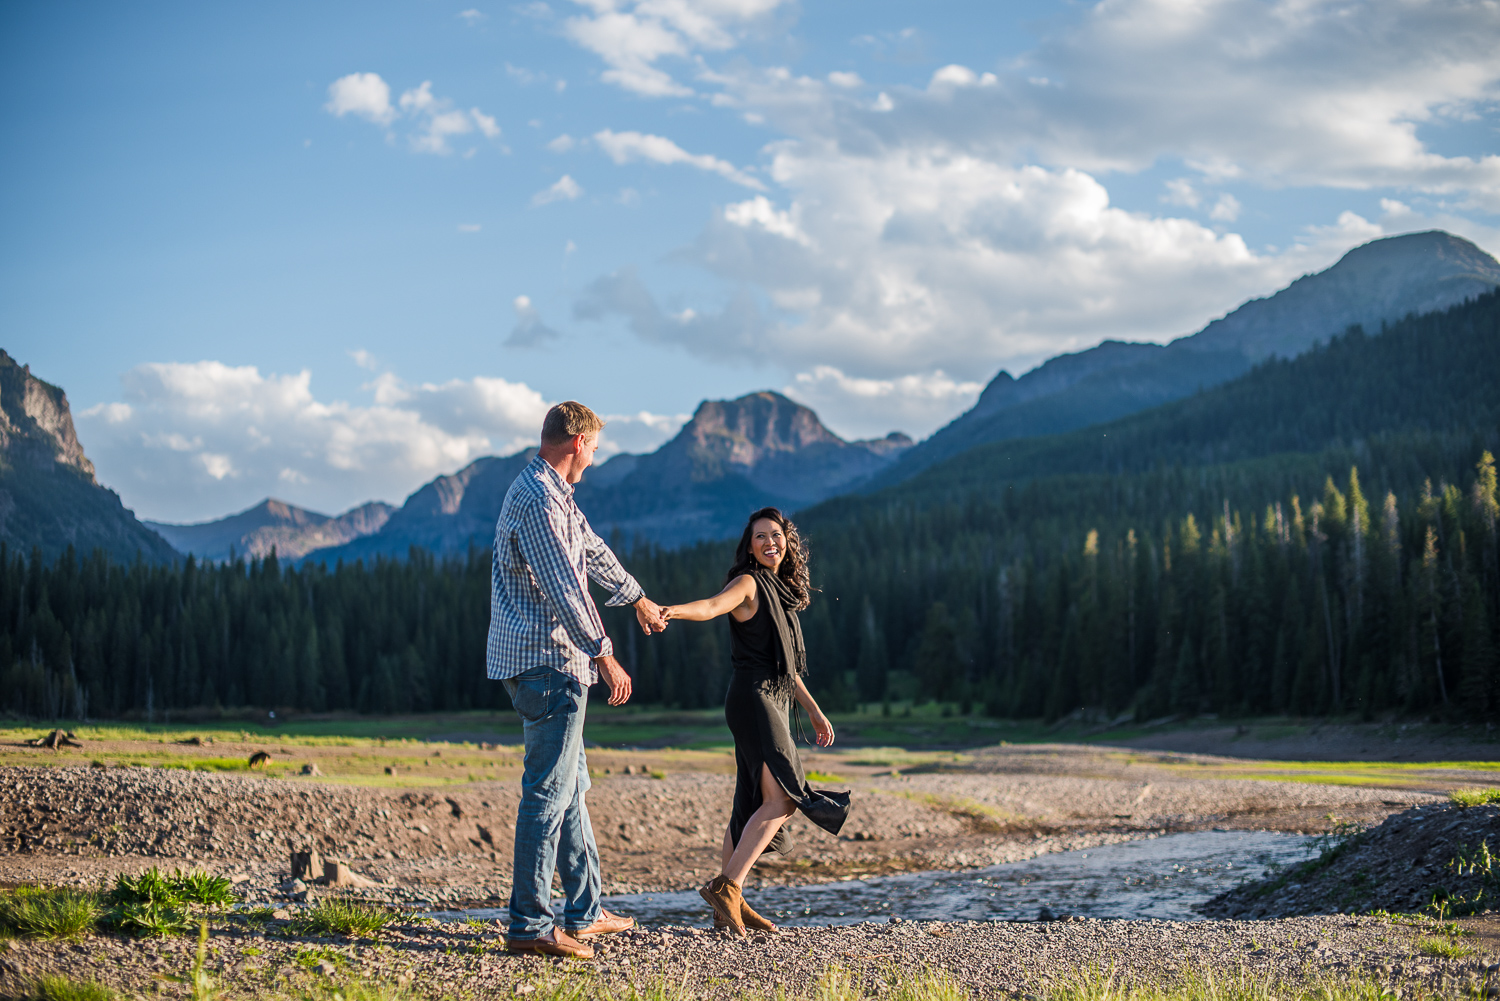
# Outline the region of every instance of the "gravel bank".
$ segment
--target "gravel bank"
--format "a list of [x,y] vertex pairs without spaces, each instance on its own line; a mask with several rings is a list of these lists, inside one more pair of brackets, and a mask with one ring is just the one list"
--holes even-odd
[[[981,998],[1028,997],[1075,971],[1112,968],[1125,979],[1161,983],[1202,968],[1221,976],[1242,972],[1293,984],[1325,977],[1364,978],[1394,987],[1422,986],[1451,993],[1483,986],[1490,957],[1479,953],[1459,960],[1421,956],[1411,929],[1374,918],[1323,917],[1256,922],[1109,922],[1082,920],[1041,923],[904,923],[796,929],[738,940],[700,929],[675,928],[628,933],[601,940],[599,959],[592,965],[513,957],[503,952],[497,925],[404,926],[369,941],[291,939],[247,930],[217,931],[211,939],[210,967],[234,998],[359,976],[410,985],[421,996],[516,996],[516,984],[544,983],[566,976],[602,977],[618,991],[631,983],[681,985],[690,997],[725,999],[783,988],[794,996],[806,993],[830,964],[875,975],[892,967],[943,969]],[[16,991],[25,980],[50,971],[94,978],[130,996],[155,992],[159,974],[180,974],[188,969],[195,943],[188,939],[133,940],[110,937],[73,944],[25,942],[0,950],[0,990]]]
[[[1500,856],[1490,868],[1487,852],[1481,856],[1481,844],[1500,850],[1500,805],[1462,807],[1451,804],[1436,804],[1405,811],[1325,852],[1323,857],[1296,867],[1267,880],[1242,887],[1213,899],[1202,910],[1213,917],[1256,918],[1329,912],[1412,911],[1437,899],[1452,899],[1455,914],[1490,909],[1500,903]],[[1457,861],[1462,855],[1480,860],[1477,867],[1458,866]]]

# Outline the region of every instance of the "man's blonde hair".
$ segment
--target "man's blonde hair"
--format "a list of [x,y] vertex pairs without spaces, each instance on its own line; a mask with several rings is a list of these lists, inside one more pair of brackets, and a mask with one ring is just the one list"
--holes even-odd
[[607,423],[585,405],[575,401],[567,401],[553,406],[546,415],[541,432],[541,442],[543,446],[560,445],[577,435],[596,435]]

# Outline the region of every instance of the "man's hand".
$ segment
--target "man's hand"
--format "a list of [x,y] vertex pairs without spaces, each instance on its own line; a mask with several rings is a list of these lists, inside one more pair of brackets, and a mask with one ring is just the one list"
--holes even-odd
[[661,632],[665,630],[668,622],[664,609],[643,595],[634,605],[638,622],[646,635],[650,635],[654,632]]
[[608,704],[612,706],[621,705],[628,701],[632,693],[632,682],[629,675],[612,654],[594,659],[594,664],[603,680],[610,689]]

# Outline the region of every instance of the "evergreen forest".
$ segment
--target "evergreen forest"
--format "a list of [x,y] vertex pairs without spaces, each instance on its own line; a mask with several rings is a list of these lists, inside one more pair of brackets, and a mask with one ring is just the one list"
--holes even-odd
[[[827,706],[932,698],[991,715],[1058,718],[1076,711],[1145,720],[1178,713],[1420,713],[1479,720],[1500,717],[1500,511],[1494,454],[1500,450],[1500,293],[1367,334],[1357,329],[1300,358],[1266,363],[1237,381],[1145,413],[1071,434],[983,445],[879,493],[842,497],[798,514],[819,590],[804,617],[813,687]],[[43,717],[147,716],[216,706],[383,713],[505,706],[503,687],[484,678],[490,553],[441,558],[415,550],[403,561],[296,567],[271,559],[217,565],[122,563],[69,551],[53,561],[0,547],[0,711]],[[710,707],[721,700],[729,665],[726,626],[675,622],[664,635],[643,638],[628,610],[604,609],[607,626],[636,681],[636,700],[683,707]],[[671,551],[623,547],[624,562],[657,601],[685,601],[717,591],[732,554],[732,540]]]

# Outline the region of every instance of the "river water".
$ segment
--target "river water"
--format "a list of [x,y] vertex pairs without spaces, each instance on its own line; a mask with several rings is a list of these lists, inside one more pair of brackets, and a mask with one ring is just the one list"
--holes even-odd
[[[842,924],[892,919],[1010,921],[1069,916],[1134,919],[1204,920],[1193,908],[1242,882],[1262,878],[1273,867],[1298,863],[1318,853],[1310,837],[1252,831],[1217,831],[1173,834],[1082,850],[1047,854],[1029,860],[964,871],[939,871],[859,879],[810,886],[754,888],[746,897],[757,911],[782,925],[797,926]],[[696,891],[615,895],[604,899],[608,910],[634,916],[644,926],[677,925],[708,927],[712,914]],[[505,919],[505,908],[433,912],[436,919]]]

